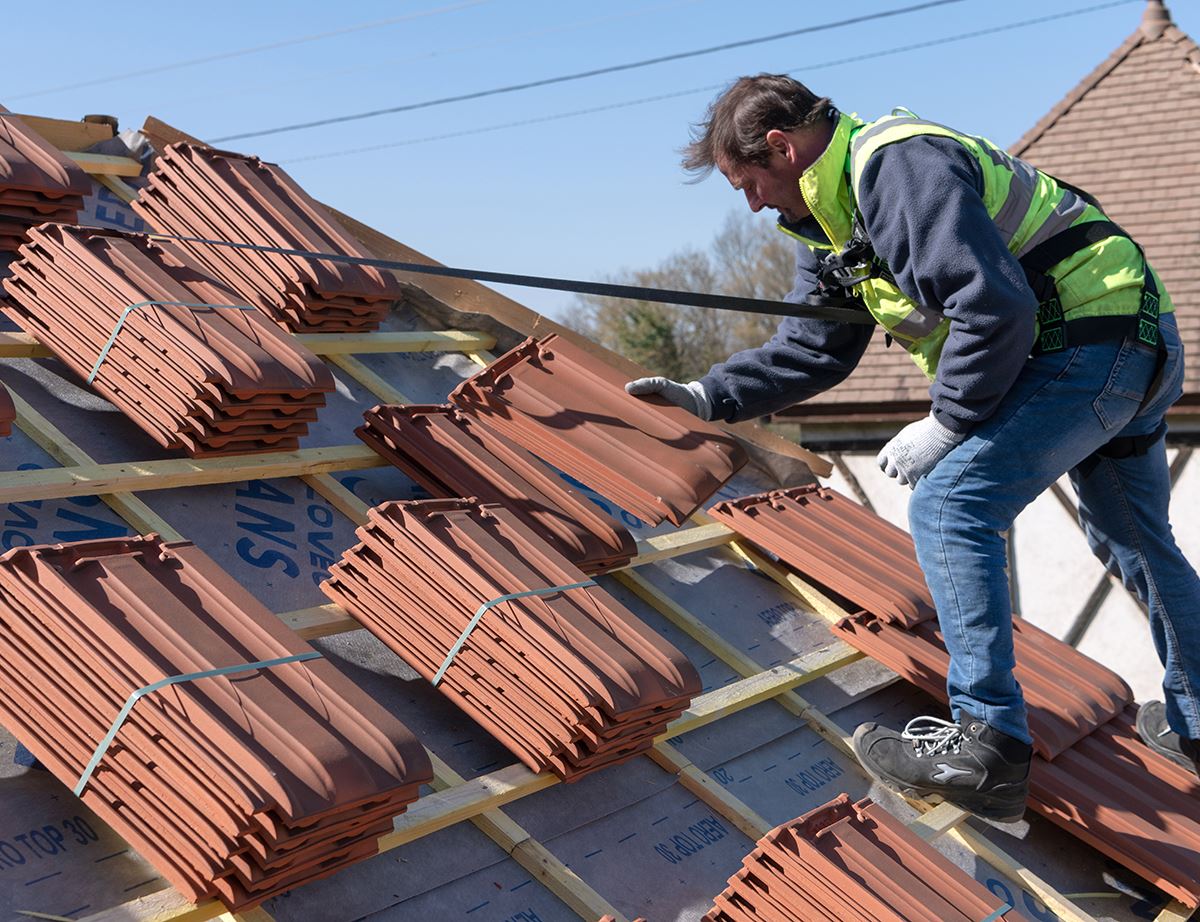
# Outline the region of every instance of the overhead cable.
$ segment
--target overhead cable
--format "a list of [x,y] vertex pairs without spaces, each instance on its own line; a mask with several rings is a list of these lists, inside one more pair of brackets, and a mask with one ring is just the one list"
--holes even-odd
[[311,35],[297,37],[278,41],[150,67],[108,76],[88,79],[68,84],[6,96],[10,100],[38,97],[69,90],[115,82],[258,53],[378,28],[480,5],[490,0],[464,0],[454,4],[341,28]]
[[[565,119],[647,104],[722,89],[726,83],[719,83],[581,109],[484,126],[473,126],[467,129],[386,143],[338,150],[279,160],[287,164],[333,158],[421,144]],[[1102,3],[1049,15],[956,34],[926,41],[790,68],[786,73],[793,74],[868,60],[976,38],[1001,32],[1038,25],[1050,21],[1087,14],[1143,0],[1111,0]]]
[[799,35],[825,31],[945,5],[964,2],[966,0],[928,0],[918,4],[744,40],[574,73],[402,105],[218,137],[209,140],[214,144],[337,124],[505,94],[651,66],[779,40]]

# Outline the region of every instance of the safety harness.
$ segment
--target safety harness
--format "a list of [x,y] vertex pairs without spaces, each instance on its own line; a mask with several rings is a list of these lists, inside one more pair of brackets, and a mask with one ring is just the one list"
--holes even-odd
[[[1082,249],[1114,236],[1129,239],[1138,249],[1144,268],[1139,310],[1132,317],[1132,336],[1139,344],[1157,351],[1156,371],[1145,398],[1147,402],[1157,391],[1165,365],[1166,352],[1159,330],[1159,290],[1141,247],[1116,223],[1106,220],[1079,223],[1059,232],[1017,258],[1038,301],[1039,334],[1030,356],[1058,353],[1070,346],[1085,345],[1123,339],[1131,334],[1131,315],[1066,319],[1051,268]],[[822,258],[818,272],[818,293],[824,298],[854,301],[853,287],[875,276],[895,284],[894,277],[873,249],[859,212],[855,207],[853,233],[845,247]],[[1145,455],[1151,446],[1166,434],[1165,422],[1148,435],[1113,438],[1077,465],[1083,477],[1089,477],[1102,459],[1121,459]],[[1087,193],[1063,182],[1059,183],[1099,207],[1099,203]]]

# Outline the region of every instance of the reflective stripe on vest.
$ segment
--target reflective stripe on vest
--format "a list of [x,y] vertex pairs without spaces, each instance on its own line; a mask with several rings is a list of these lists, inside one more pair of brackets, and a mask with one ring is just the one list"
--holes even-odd
[[[983,179],[983,202],[1007,247],[1018,258],[1056,234],[1077,223],[1104,219],[1101,211],[1045,174],[987,141],[899,111],[869,124],[841,112],[828,147],[800,179],[805,201],[837,251],[845,247],[853,232],[855,205],[863,171],[871,156],[885,145],[920,135],[944,137],[958,141],[975,157]],[[1060,262],[1051,272],[1060,289],[1066,318],[1136,314],[1140,306],[1141,259],[1134,244],[1125,238],[1108,238]],[[862,282],[855,290],[878,321],[907,348],[916,363],[932,379],[950,326],[940,309],[917,304],[887,279],[875,277]],[[810,247],[829,249],[826,244],[800,238]],[[1164,312],[1172,309],[1164,293]],[[1088,270],[1071,275],[1086,262]]]

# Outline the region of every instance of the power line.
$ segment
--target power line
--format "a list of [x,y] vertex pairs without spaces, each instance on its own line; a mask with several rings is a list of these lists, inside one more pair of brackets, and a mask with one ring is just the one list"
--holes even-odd
[[961,0],[928,0],[918,4],[750,39],[580,72],[398,106],[230,135],[211,139],[213,144],[336,124],[488,97],[646,67],[662,63],[697,57],[714,53],[842,27],[965,1]]
[[[387,143],[340,150],[280,160],[287,164],[332,158],[414,145],[554,121],[647,104],[722,89],[726,83],[714,84],[560,113],[485,126],[478,126],[458,131]],[[791,68],[787,72],[792,74],[858,62],[957,42],[1099,11],[1142,0],[1110,0],[1107,2],[1039,17],[966,32],[897,47]]]
[[286,39],[274,42],[117,74],[105,77],[93,78],[77,82],[9,96],[10,100],[38,97],[74,89],[115,82],[258,53],[373,29],[479,5],[490,0],[463,0],[463,2],[332,30],[326,32]]
[[[323,68],[306,77],[291,77],[287,83],[291,88],[313,82],[329,83],[332,79],[363,72],[377,72],[401,65],[502,46],[524,40],[569,32],[578,29],[597,26],[697,4],[705,0],[671,0],[666,2],[604,16],[547,26],[538,29],[492,36],[482,41],[448,47],[424,49],[401,57],[380,58],[348,67]],[[197,95],[183,96],[176,93],[172,95],[172,103],[178,104],[227,96],[234,85],[227,84]],[[277,85],[264,82],[250,87],[235,83],[240,98],[256,94],[276,94],[280,91]]]

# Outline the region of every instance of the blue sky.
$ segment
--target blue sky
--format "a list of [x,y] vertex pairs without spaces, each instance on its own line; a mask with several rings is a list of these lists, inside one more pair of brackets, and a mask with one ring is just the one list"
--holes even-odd
[[[654,264],[681,248],[705,248],[730,211],[744,206],[719,176],[689,186],[678,167],[677,151],[719,87],[745,72],[790,72],[846,109],[870,118],[898,105],[1009,145],[1137,27],[1146,3],[1136,0],[1054,21],[909,50],[905,48],[1098,5],[1105,0],[958,0],[939,7],[570,82],[322,127],[222,142],[224,146],[280,162],[313,195],[449,265],[522,273],[595,279]],[[613,0],[600,4],[530,0],[402,0],[398,2],[165,2],[143,6],[137,16],[98,16],[94,5],[68,1],[6,8],[5,77],[0,101],[15,111],[72,119],[91,112],[114,113],[125,127],[138,127],[149,113],[206,140],[335,116],[418,103],[761,37],[918,4],[921,0],[858,0],[831,4],[777,0]],[[508,293],[553,317],[571,296],[523,289]],[[1168,2],[1177,26],[1200,37],[1200,5],[1193,0]]]

